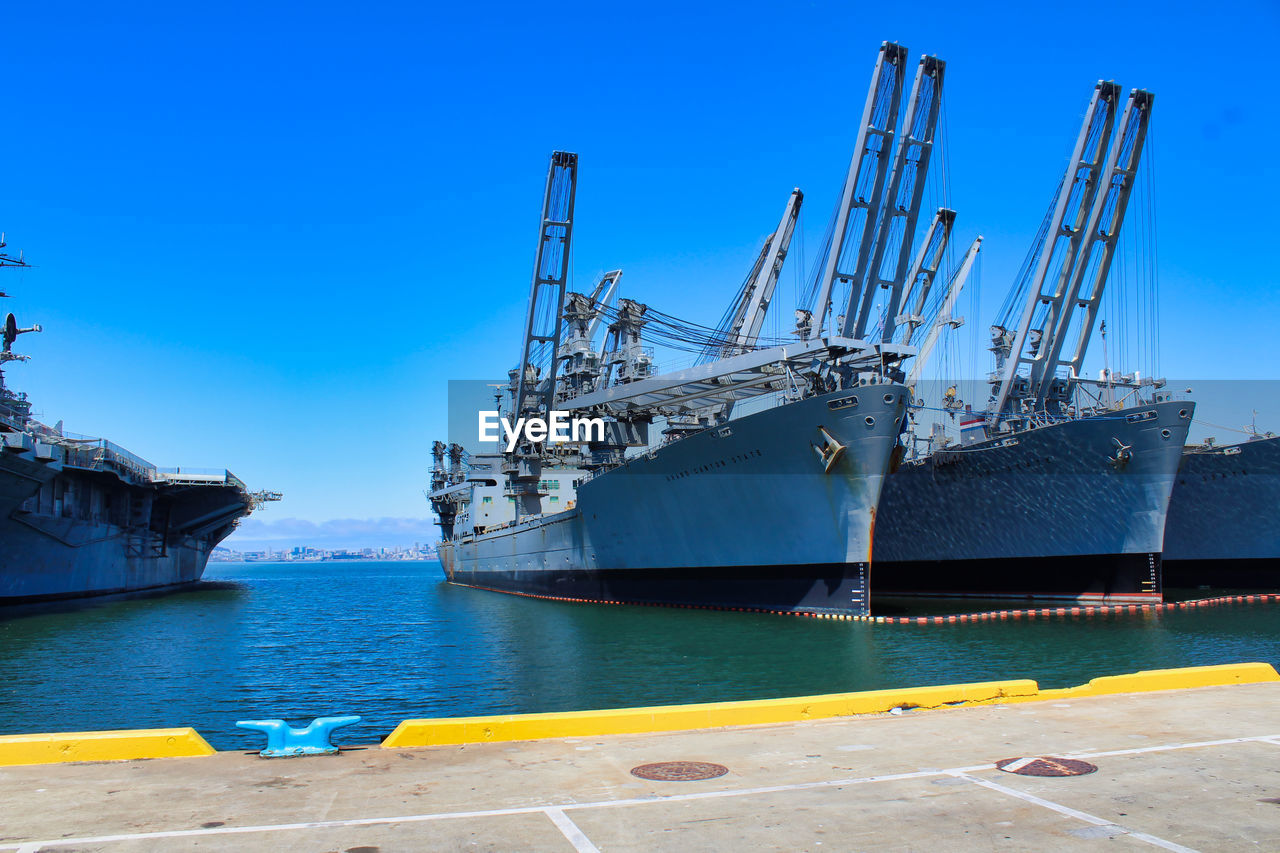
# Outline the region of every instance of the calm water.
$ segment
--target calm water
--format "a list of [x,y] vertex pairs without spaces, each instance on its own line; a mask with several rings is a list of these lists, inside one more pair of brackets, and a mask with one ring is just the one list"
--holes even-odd
[[262,736],[233,728],[237,719],[284,718],[296,721],[329,714],[361,714],[366,721],[344,738],[349,742],[378,740],[403,718],[580,709],[768,697],[1023,677],[1052,688],[1137,669],[1252,661],[1280,662],[1280,606],[1234,606],[1154,615],[943,626],[870,625],[732,613],[564,604],[453,587],[442,583],[438,563],[334,563],[301,564],[212,564],[202,585],[192,590],[152,597],[0,611],[0,733],[193,725],[218,749],[258,746]]

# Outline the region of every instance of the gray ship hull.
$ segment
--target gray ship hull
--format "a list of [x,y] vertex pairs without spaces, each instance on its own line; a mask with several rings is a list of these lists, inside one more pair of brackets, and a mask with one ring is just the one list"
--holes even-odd
[[[907,391],[900,385],[884,384],[831,393],[749,415],[661,447],[580,484],[574,509],[443,543],[439,552],[449,580],[459,584],[557,599],[824,614],[866,614],[872,531],[880,491],[904,413]],[[815,449],[829,446],[822,430],[844,448],[828,467]]]
[[0,453],[0,606],[141,591],[187,584],[200,580],[213,547],[233,530],[237,519],[249,511],[248,494],[232,486],[177,484],[151,487],[124,480],[105,470],[86,470],[64,466],[62,448],[17,452],[12,447]]
[[0,521],[0,537],[6,552],[0,572],[0,605],[96,596],[155,589],[191,583],[201,579],[214,543],[186,536],[169,544],[163,555],[141,553],[131,545],[128,531],[111,525],[64,524],[53,530],[49,525],[29,525],[21,519],[8,518]]
[[1172,586],[1232,586],[1280,589],[1280,496],[1280,436],[1209,448],[1187,448],[1183,454],[1170,505],[1164,543],[1166,579]]
[[1194,408],[1189,402],[1168,402],[1130,408],[1113,414],[1060,423],[956,449],[936,452],[922,461],[904,464],[886,481],[875,543],[876,593],[1031,598],[1088,601],[1153,601],[1162,597],[1161,552],[1167,511],[1178,461]]

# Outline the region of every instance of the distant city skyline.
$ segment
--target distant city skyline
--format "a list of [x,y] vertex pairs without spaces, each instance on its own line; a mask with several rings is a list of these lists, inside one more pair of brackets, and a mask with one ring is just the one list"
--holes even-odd
[[343,518],[319,522],[289,517],[273,518],[272,510],[280,504],[272,504],[241,521],[233,534],[224,542],[225,546],[239,551],[279,550],[305,546],[328,549],[371,548],[403,548],[419,543],[434,543],[439,541],[439,529],[430,518],[388,517],[367,519]]
[[427,560],[436,558],[435,544],[416,543],[413,547],[401,548],[370,547],[356,548],[332,549],[298,546],[286,549],[240,549],[229,547],[224,544],[214,548],[209,562],[317,562],[350,559],[391,560]]

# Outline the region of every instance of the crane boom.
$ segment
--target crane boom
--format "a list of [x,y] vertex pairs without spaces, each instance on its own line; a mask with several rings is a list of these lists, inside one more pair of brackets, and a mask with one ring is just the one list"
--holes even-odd
[[[856,282],[856,275],[865,269],[875,230],[889,164],[889,154],[896,129],[907,55],[906,47],[887,41],[881,44],[860,122],[851,161],[836,212],[833,227],[832,242],[822,267],[813,328],[819,336],[823,336],[835,281]],[[854,213],[859,210],[865,214],[859,230]]]
[[753,348],[759,336],[785,260],[803,200],[803,193],[797,188],[792,191],[777,229],[768,239],[753,276],[744,291],[743,309],[741,318],[730,331],[729,339],[732,343],[733,354]]
[[[548,418],[555,405],[567,276],[569,267],[578,158],[573,152],[555,151],[551,155],[544,193],[539,235],[520,360],[510,377],[512,404],[507,416],[513,423],[529,416]],[[542,448],[530,440],[517,445],[514,453],[504,454],[502,470],[507,480],[506,494],[513,500],[515,520],[541,513],[541,495],[539,485],[543,461]],[[539,363],[545,357],[546,376],[540,375]]]
[[[516,418],[529,414],[545,415],[551,410],[555,391],[555,376],[570,251],[578,158],[576,153],[554,151],[551,156],[544,194],[538,242],[520,362],[517,368],[516,389],[512,411]],[[540,344],[551,344],[546,377],[539,376],[539,366],[534,363]]]
[[[942,97],[945,62],[934,56],[922,56],[912,86],[876,235],[870,263],[865,272],[865,286],[860,286],[863,280],[857,274],[841,334],[859,339],[865,335],[871,318],[872,304],[878,287],[890,290],[890,298],[884,314],[883,342],[891,342],[900,305],[905,271],[911,254],[917,221],[924,191]],[[886,257],[895,248],[897,253],[888,272],[883,268]],[[861,291],[861,304],[855,304],[853,290]]]
[[974,262],[980,250],[983,237],[979,235],[967,250],[960,267],[947,286],[947,291],[936,318],[920,347],[905,383],[910,388],[914,388],[938,340],[945,329],[957,327],[962,321],[953,317],[955,305],[969,275]]
[[586,336],[588,342],[593,342],[603,320],[603,309],[609,306],[616,292],[622,276],[622,269],[607,272],[595,288],[591,297],[595,312]]
[[[1099,81],[1095,87],[1063,179],[1057,192],[1045,243],[1035,264],[1023,313],[999,379],[999,385],[993,394],[987,422],[993,427],[1010,410],[1014,397],[1024,397],[1031,383],[1016,383],[1018,366],[1032,363],[1042,343],[1042,334],[1057,320],[1072,266],[1084,237],[1084,226],[1098,188],[1098,179],[1111,133],[1120,87],[1112,82]],[[1056,262],[1059,270],[1055,290],[1051,295],[1044,292],[1051,265]],[[1048,318],[1038,331],[1032,328],[1040,305],[1048,306]]]
[[[909,347],[916,331],[923,322],[923,310],[946,249],[955,219],[955,211],[945,208],[938,208],[926,232],[918,254],[905,280],[905,289],[902,295],[902,303],[904,307],[915,304],[895,319],[897,325],[906,327],[901,342]],[[918,284],[920,293],[915,293]]]
[[[1145,141],[1154,96],[1146,90],[1135,89],[1130,94],[1103,171],[1105,191],[1097,195],[1087,226],[1087,241],[1080,255],[1065,300],[1065,305],[1050,347],[1041,346],[1045,366],[1037,393],[1042,402],[1049,393],[1059,366],[1069,366],[1071,376],[1079,376],[1107,279],[1116,244],[1136,177]],[[1072,313],[1077,307],[1084,311],[1072,357],[1066,361],[1058,361],[1071,326]]]

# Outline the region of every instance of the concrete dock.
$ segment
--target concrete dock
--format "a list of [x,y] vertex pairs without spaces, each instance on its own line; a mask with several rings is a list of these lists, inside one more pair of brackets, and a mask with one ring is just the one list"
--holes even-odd
[[[0,850],[23,853],[273,849],[362,853],[426,850],[778,850],[1055,849],[1280,850],[1280,683],[1273,682],[892,713],[717,729],[407,748],[346,748],[337,756],[266,760],[252,753],[226,752],[205,757],[0,767]],[[1082,759],[1098,767],[1088,775],[1044,778],[997,770],[998,760],[1041,756]],[[728,768],[724,775],[701,781],[649,781],[631,774],[634,767],[657,762],[709,762]]]

